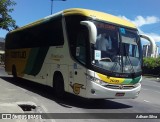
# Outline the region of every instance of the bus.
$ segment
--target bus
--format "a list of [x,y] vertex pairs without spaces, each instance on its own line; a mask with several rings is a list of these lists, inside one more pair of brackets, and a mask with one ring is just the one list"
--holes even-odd
[[15,78],[19,77],[52,87],[54,88],[54,92],[58,97],[63,98],[65,92],[67,92],[84,98],[93,99],[105,99],[109,98],[128,99],[133,99],[138,97],[141,88],[142,72],[141,65],[142,67],[142,47],[139,33],[135,25],[130,22],[109,14],[92,10],[77,8],[71,8],[46,17],[10,32],[6,36],[5,55],[5,68],[6,72]]

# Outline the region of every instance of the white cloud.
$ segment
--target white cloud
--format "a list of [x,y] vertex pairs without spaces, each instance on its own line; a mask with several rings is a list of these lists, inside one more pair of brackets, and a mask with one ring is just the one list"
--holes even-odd
[[160,20],[158,17],[153,16],[149,16],[145,17],[145,18],[141,16],[138,16],[134,19],[136,20],[131,21],[138,27],[140,27],[144,25],[151,24],[158,23]]
[[160,22],[160,19],[157,17],[153,16],[141,17],[143,16],[138,16],[133,20],[128,19],[127,17],[119,15],[121,16],[118,16],[126,20],[130,21],[136,25],[138,27],[140,27],[144,25],[157,23]]

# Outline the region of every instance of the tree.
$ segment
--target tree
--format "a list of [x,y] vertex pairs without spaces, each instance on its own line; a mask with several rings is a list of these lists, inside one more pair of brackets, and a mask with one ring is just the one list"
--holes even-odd
[[16,28],[17,28],[17,26],[15,20],[11,19],[13,18],[9,15],[14,9],[13,8],[13,6],[17,4],[12,0],[0,0],[0,29],[4,29],[8,31],[10,31]]
[[160,57],[156,58],[149,57],[147,58],[143,58],[143,66],[144,66],[150,69],[153,69],[157,67],[160,67]]

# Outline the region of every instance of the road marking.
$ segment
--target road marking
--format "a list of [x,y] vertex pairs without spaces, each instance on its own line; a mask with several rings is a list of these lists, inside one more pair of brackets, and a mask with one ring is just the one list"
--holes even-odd
[[154,91],[149,89],[143,88],[141,89],[146,90],[158,93],[160,94],[160,92],[158,91]]
[[151,101],[145,100],[143,101],[149,103]]

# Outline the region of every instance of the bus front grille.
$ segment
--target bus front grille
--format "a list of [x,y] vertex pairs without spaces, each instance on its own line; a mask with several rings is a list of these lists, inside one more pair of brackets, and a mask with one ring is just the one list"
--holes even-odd
[[131,89],[135,88],[135,85],[119,85],[109,84],[104,86],[107,88],[114,89]]

